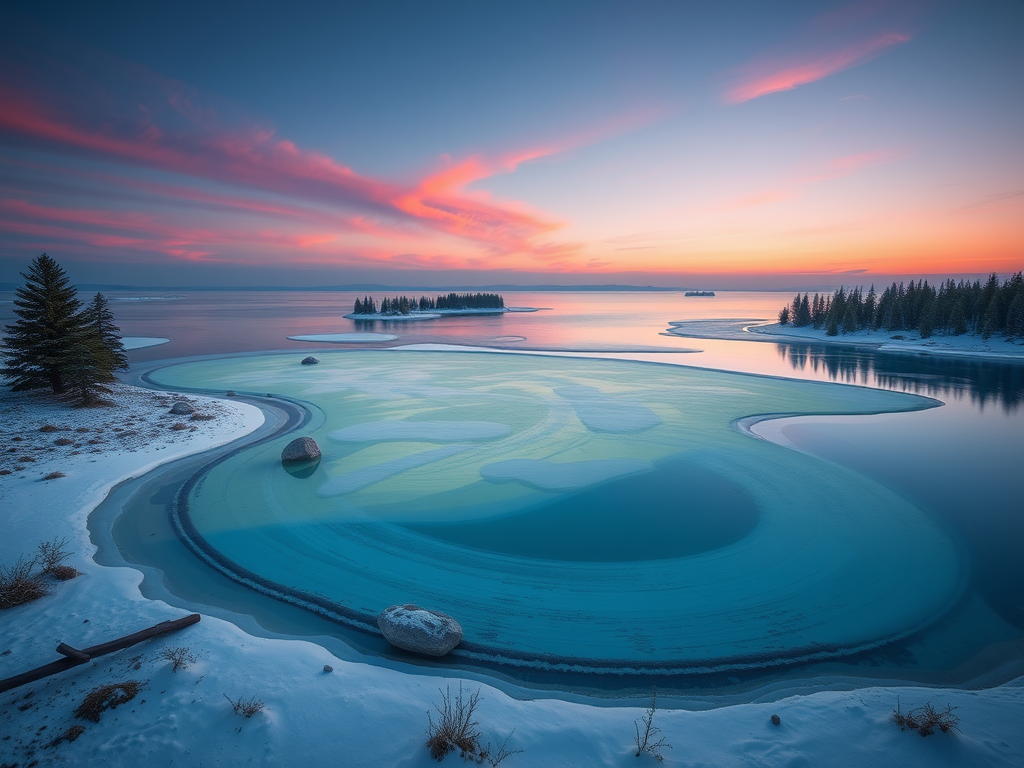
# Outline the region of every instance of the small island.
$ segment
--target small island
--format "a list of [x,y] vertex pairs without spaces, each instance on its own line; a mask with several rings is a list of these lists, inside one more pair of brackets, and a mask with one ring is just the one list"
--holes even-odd
[[435,319],[445,315],[499,314],[509,312],[524,312],[537,311],[532,308],[506,308],[502,295],[491,293],[468,293],[460,294],[453,292],[431,298],[424,296],[416,297],[400,296],[392,298],[384,298],[378,302],[371,295],[356,299],[353,312],[344,317],[357,320],[394,320]]
[[715,293],[712,291],[708,291],[696,290],[694,291],[689,291],[685,292],[684,297],[714,297]]

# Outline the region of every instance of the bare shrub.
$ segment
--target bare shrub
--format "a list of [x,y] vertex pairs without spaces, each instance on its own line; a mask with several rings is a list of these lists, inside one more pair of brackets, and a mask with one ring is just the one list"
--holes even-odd
[[23,463],[29,463],[37,461],[33,456],[25,455],[18,457],[17,461]]
[[480,751],[478,723],[473,718],[480,696],[479,690],[470,695],[468,699],[464,698],[462,686],[460,682],[458,695],[453,697],[449,685],[442,694],[442,703],[434,705],[439,718],[436,723],[428,710],[427,745],[433,758],[440,761],[448,754],[458,749],[464,757],[473,757]]
[[952,712],[956,709],[948,704],[945,710],[936,710],[930,702],[921,707],[909,710],[905,715],[901,711],[898,697],[897,707],[893,712],[893,719],[902,730],[910,729],[918,731],[923,737],[933,734],[936,727],[945,734],[952,730],[959,730],[959,717]]
[[59,479],[67,476],[63,472],[57,471],[49,473],[41,479],[45,481]]
[[59,446],[65,446],[74,444],[74,440],[67,438],[59,438],[54,441],[54,445]]
[[59,428],[51,424],[46,424],[40,427],[39,431],[43,433],[52,433],[60,431]]
[[172,672],[176,672],[180,669],[187,669],[190,665],[195,663],[197,659],[191,652],[189,647],[163,647],[160,652],[160,658],[164,659],[172,663]]
[[35,557],[28,559],[20,557],[12,567],[0,566],[0,609],[5,609],[33,602],[49,593],[42,581],[42,574],[34,572],[37,561]]
[[82,426],[81,426],[75,429],[75,431],[81,433],[86,433],[90,431],[90,428]]
[[181,431],[189,429],[188,425],[178,422],[168,427],[173,431]]
[[99,723],[102,712],[108,709],[113,709],[134,699],[145,683],[138,681],[130,680],[121,683],[117,683],[100,686],[89,692],[74,713],[76,717]]
[[201,413],[197,412],[192,415],[191,420],[196,421],[207,421],[216,419],[216,416],[213,414]]
[[249,718],[262,711],[266,704],[255,696],[248,699],[244,699],[240,697],[236,700],[233,700],[225,694],[224,695],[231,705],[235,714]]
[[653,724],[656,708],[656,699],[657,693],[655,688],[653,695],[651,707],[641,719],[645,727],[641,734],[640,721],[635,721],[635,744],[637,757],[646,752],[652,755],[660,762],[665,758],[660,751],[665,748],[671,749],[672,745],[666,742],[665,737],[660,736],[661,730]]
[[38,552],[37,559],[44,573],[50,574],[68,558],[74,553],[67,551],[67,542],[66,538],[55,539],[48,542],[43,542],[38,545]]
[[7,469],[0,469],[0,475],[8,475],[12,474],[12,471]]

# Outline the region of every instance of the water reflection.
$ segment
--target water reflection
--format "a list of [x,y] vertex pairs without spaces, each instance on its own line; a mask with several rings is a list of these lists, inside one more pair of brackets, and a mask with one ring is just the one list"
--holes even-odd
[[914,355],[862,350],[857,348],[826,345],[801,345],[781,343],[775,345],[779,356],[797,372],[813,372],[838,382],[899,390],[930,396],[945,400],[960,400],[966,397],[981,410],[988,405],[998,405],[1007,413],[1015,413],[1024,401],[1024,365],[951,356]]

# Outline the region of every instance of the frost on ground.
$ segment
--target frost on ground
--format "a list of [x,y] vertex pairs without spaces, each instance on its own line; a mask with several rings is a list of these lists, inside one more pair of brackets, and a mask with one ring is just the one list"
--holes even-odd
[[[436,765],[427,746],[428,711],[436,714],[443,690],[481,692],[475,712],[481,743],[505,744],[511,754],[502,766],[636,767],[655,764],[649,754],[635,758],[635,724],[650,703],[649,692],[628,706],[561,700],[548,691],[539,699],[520,689],[513,695],[442,666],[409,668],[340,660],[320,645],[302,640],[257,638],[199,607],[204,620],[170,637],[144,643],[0,695],[0,766],[215,766],[219,765],[398,766],[425,768]],[[74,553],[68,562],[83,575],[54,585],[51,593],[32,603],[0,612],[0,679],[54,661],[59,641],[82,649],[185,614],[185,610],[140,595],[141,573],[131,568],[105,568],[94,563],[85,518],[114,483],[167,460],[237,438],[261,424],[262,414],[242,403],[190,397],[200,413],[215,413],[215,420],[187,422],[198,429],[175,430],[164,403],[154,393],[126,389],[120,408],[77,410],[43,397],[0,394],[0,438],[5,446],[42,446],[18,454],[39,457],[19,473],[0,477],[0,562],[10,564],[42,542],[66,536]],[[672,747],[664,766],[902,766],[906,768],[1009,767],[1024,764],[1024,681],[980,691],[882,687],[797,695],[778,690],[756,702],[706,709],[708,702],[658,700],[658,726]],[[892,721],[898,695],[904,712],[927,704],[956,707],[960,729],[923,738]],[[187,647],[194,660],[176,669],[167,647]],[[67,476],[42,483],[38,475],[60,469]],[[264,704],[246,718],[244,704]],[[64,435],[74,440],[70,444],[51,446]],[[463,765],[455,753],[444,764]],[[40,432],[49,423],[57,432]],[[95,435],[106,442],[88,444]]]

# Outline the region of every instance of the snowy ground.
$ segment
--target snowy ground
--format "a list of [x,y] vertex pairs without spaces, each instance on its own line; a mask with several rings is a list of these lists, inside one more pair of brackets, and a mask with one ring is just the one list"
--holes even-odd
[[[367,663],[343,662],[313,642],[253,637],[229,622],[205,616],[201,624],[0,695],[0,765],[210,766],[214,765],[427,766],[434,764],[424,744],[428,710],[440,700],[439,688],[460,686],[459,678],[414,674]],[[85,518],[114,483],[182,455],[232,440],[255,429],[263,420],[256,408],[239,403],[190,397],[200,412],[216,418],[197,421],[166,415],[171,402],[153,393],[118,387],[119,408],[71,409],[48,399],[0,393],[0,441],[9,475],[0,475],[0,564],[9,565],[44,541],[65,536],[75,553],[68,562],[83,573],[71,581],[50,583],[51,593],[34,603],[0,612],[0,679],[57,659],[54,647],[62,641],[76,647],[89,646],[183,614],[180,609],[140,596],[138,571],[96,565]],[[788,696],[777,690],[764,700],[709,709],[707,700],[657,712],[655,722],[672,749],[664,749],[666,766],[1019,766],[1024,763],[1024,685],[1023,679],[990,690],[972,691],[882,687]],[[633,707],[601,706],[580,697],[515,699],[489,685],[466,681],[465,692],[482,691],[477,717],[484,739],[523,751],[502,762],[506,766],[653,766],[653,756],[634,757],[634,722],[643,715],[644,701]],[[891,719],[898,695],[903,710],[926,703],[957,706],[961,732],[922,737],[899,729]],[[94,686],[138,680],[142,688],[133,700],[103,714],[97,724],[72,714]],[[175,673],[159,651],[174,646],[188,647],[196,661]],[[265,707],[249,720],[235,714],[225,697],[263,700]],[[85,726],[76,741],[58,741],[73,726]],[[48,482],[39,478],[55,470],[66,476]],[[462,764],[457,754],[445,762]],[[58,431],[40,432],[49,423]]]
[[849,345],[866,345],[881,351],[937,355],[966,356],[988,359],[1024,359],[1024,340],[993,336],[987,340],[978,335],[943,336],[938,334],[923,340],[917,331],[861,331],[829,337],[824,329],[815,329],[810,326],[803,327],[785,326],[754,319],[736,318],[731,319],[704,320],[671,322],[667,335],[696,338],[726,339],[747,341],[792,342],[805,341],[810,342]]

